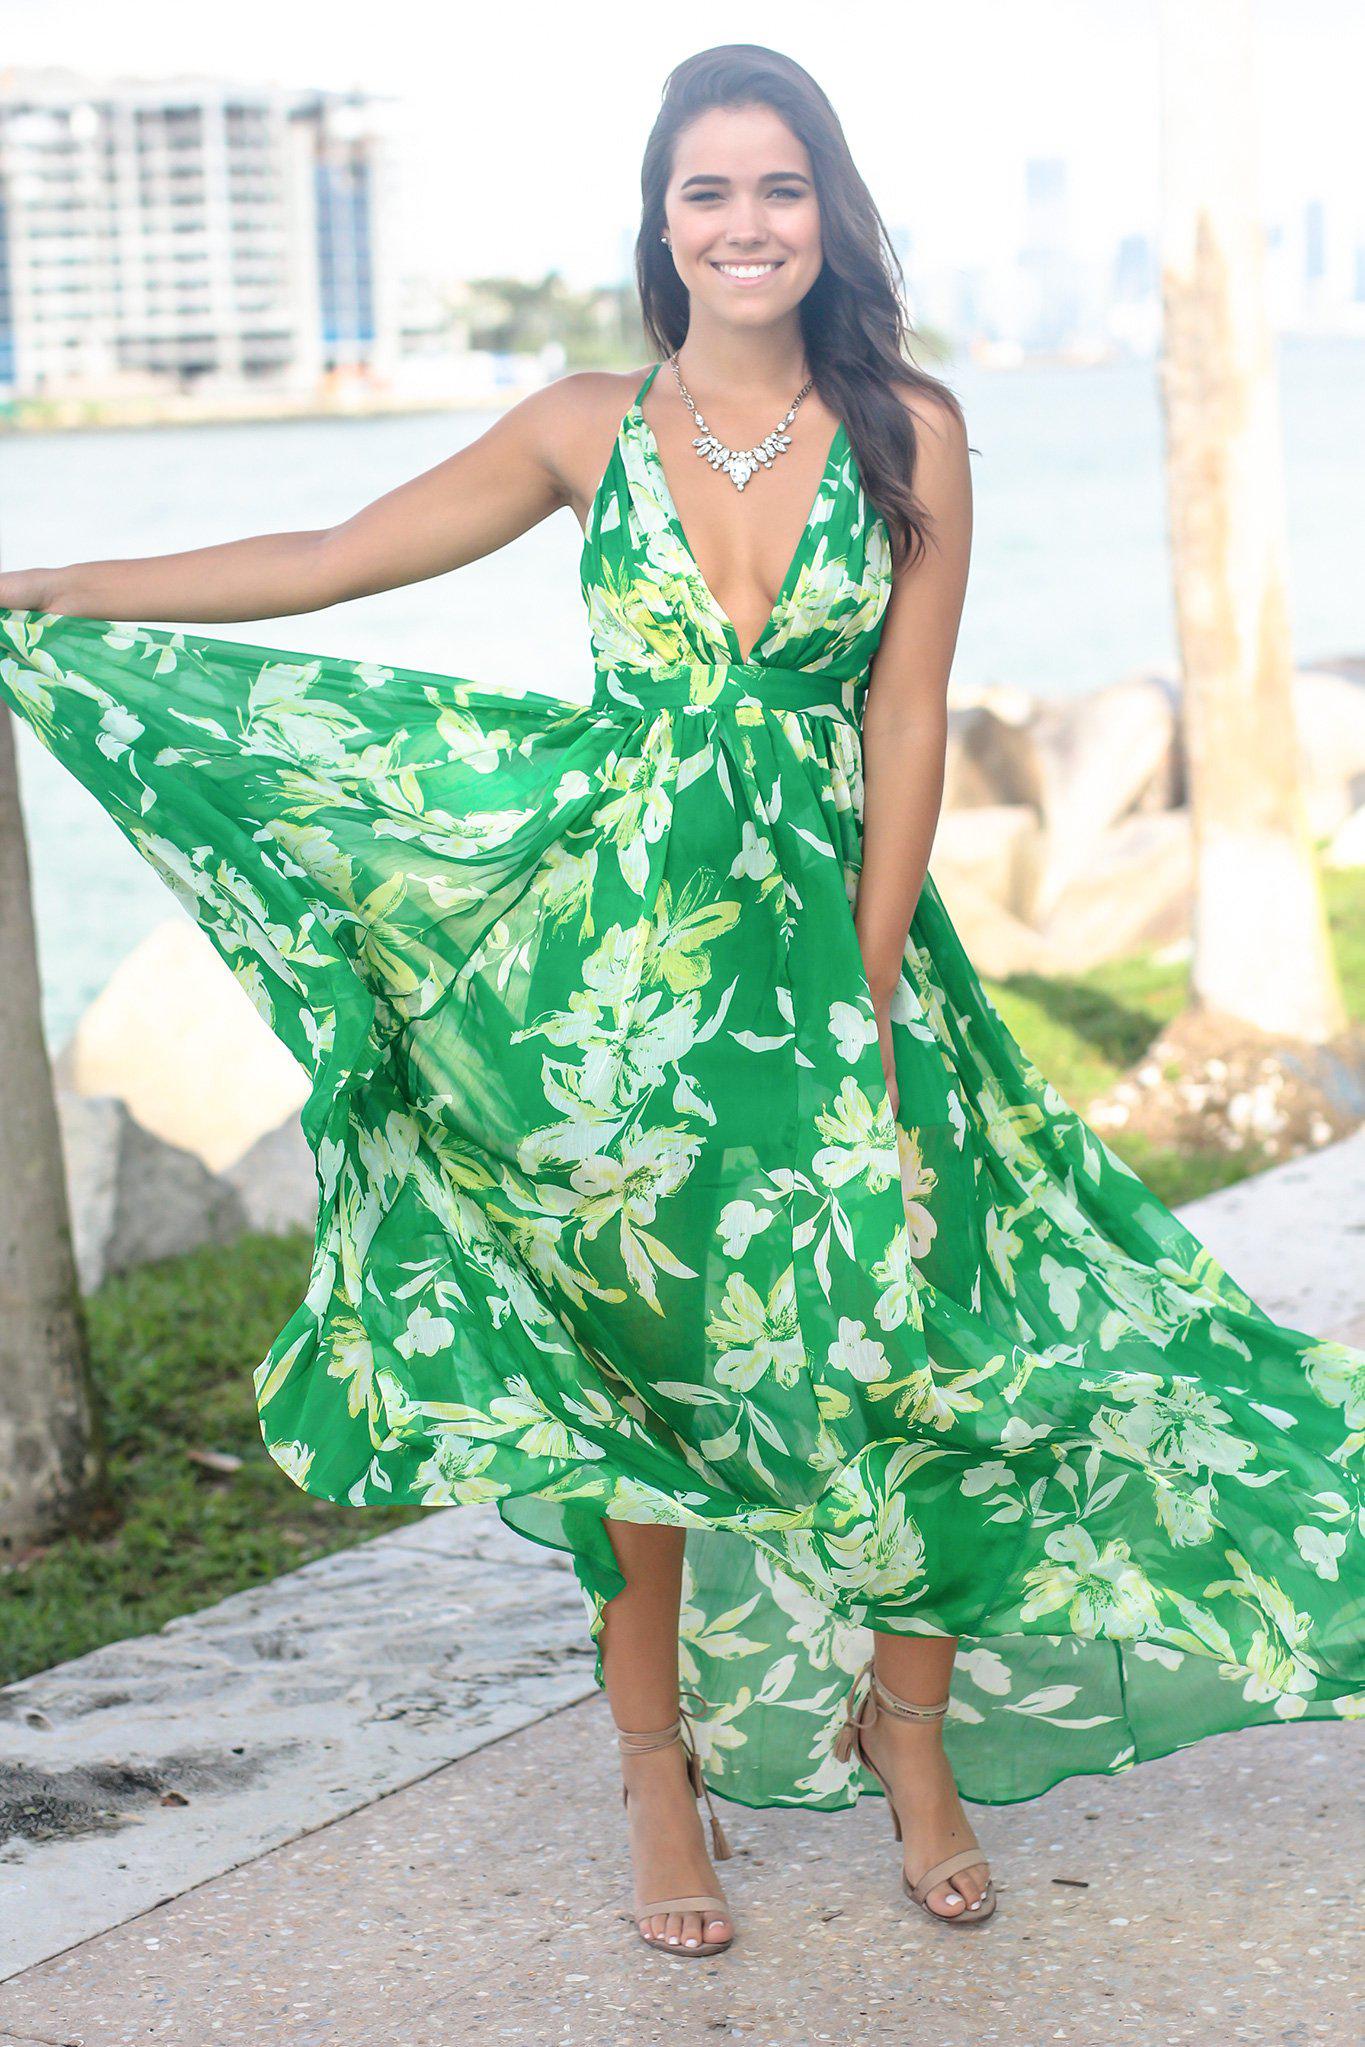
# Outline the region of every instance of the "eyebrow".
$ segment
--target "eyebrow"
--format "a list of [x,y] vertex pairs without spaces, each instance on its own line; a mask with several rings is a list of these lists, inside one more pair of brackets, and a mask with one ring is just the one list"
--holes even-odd
[[[696,184],[727,184],[732,181],[722,174],[694,174],[683,182],[681,189],[685,190],[690,186]],[[773,171],[763,174],[763,178],[778,181],[797,181],[809,184],[810,180],[802,173],[795,171],[779,172]]]

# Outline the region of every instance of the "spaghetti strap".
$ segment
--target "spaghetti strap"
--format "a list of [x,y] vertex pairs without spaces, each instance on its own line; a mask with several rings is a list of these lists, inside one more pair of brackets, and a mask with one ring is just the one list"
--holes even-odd
[[636,393],[632,403],[632,409],[639,406],[650,388],[655,377],[662,366],[662,362],[655,362],[650,368]]

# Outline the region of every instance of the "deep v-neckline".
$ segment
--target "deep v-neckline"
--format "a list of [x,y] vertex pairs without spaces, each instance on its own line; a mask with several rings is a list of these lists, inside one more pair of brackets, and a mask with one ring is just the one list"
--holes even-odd
[[752,663],[772,631],[800,573],[806,548],[825,498],[826,488],[846,435],[843,421],[837,424],[804,522],[792,551],[778,594],[747,653],[741,648],[738,631],[716,597],[700,565],[681,520],[652,427],[643,412],[642,403],[661,365],[656,364],[642,385],[626,418],[638,426],[645,459],[650,463],[657,483],[660,501],[699,590],[723,632],[729,650],[736,662],[745,667]]

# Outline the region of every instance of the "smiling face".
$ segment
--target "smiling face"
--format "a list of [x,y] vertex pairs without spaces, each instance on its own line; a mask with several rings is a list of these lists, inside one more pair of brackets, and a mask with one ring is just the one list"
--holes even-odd
[[776,112],[763,104],[709,109],[679,133],[665,199],[666,226],[678,275],[691,296],[693,316],[701,306],[727,324],[764,325],[790,314],[814,284],[823,262],[818,201],[808,151]]

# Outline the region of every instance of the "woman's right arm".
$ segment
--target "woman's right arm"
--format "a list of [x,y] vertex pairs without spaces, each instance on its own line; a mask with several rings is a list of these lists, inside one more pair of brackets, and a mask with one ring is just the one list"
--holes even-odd
[[104,620],[176,623],[249,621],[306,613],[361,596],[430,578],[494,552],[570,501],[559,456],[582,438],[584,405],[578,376],[562,378],[512,407],[470,445],[367,505],[337,525],[315,530],[271,533],[162,556],[110,560],[0,574],[0,607]]

